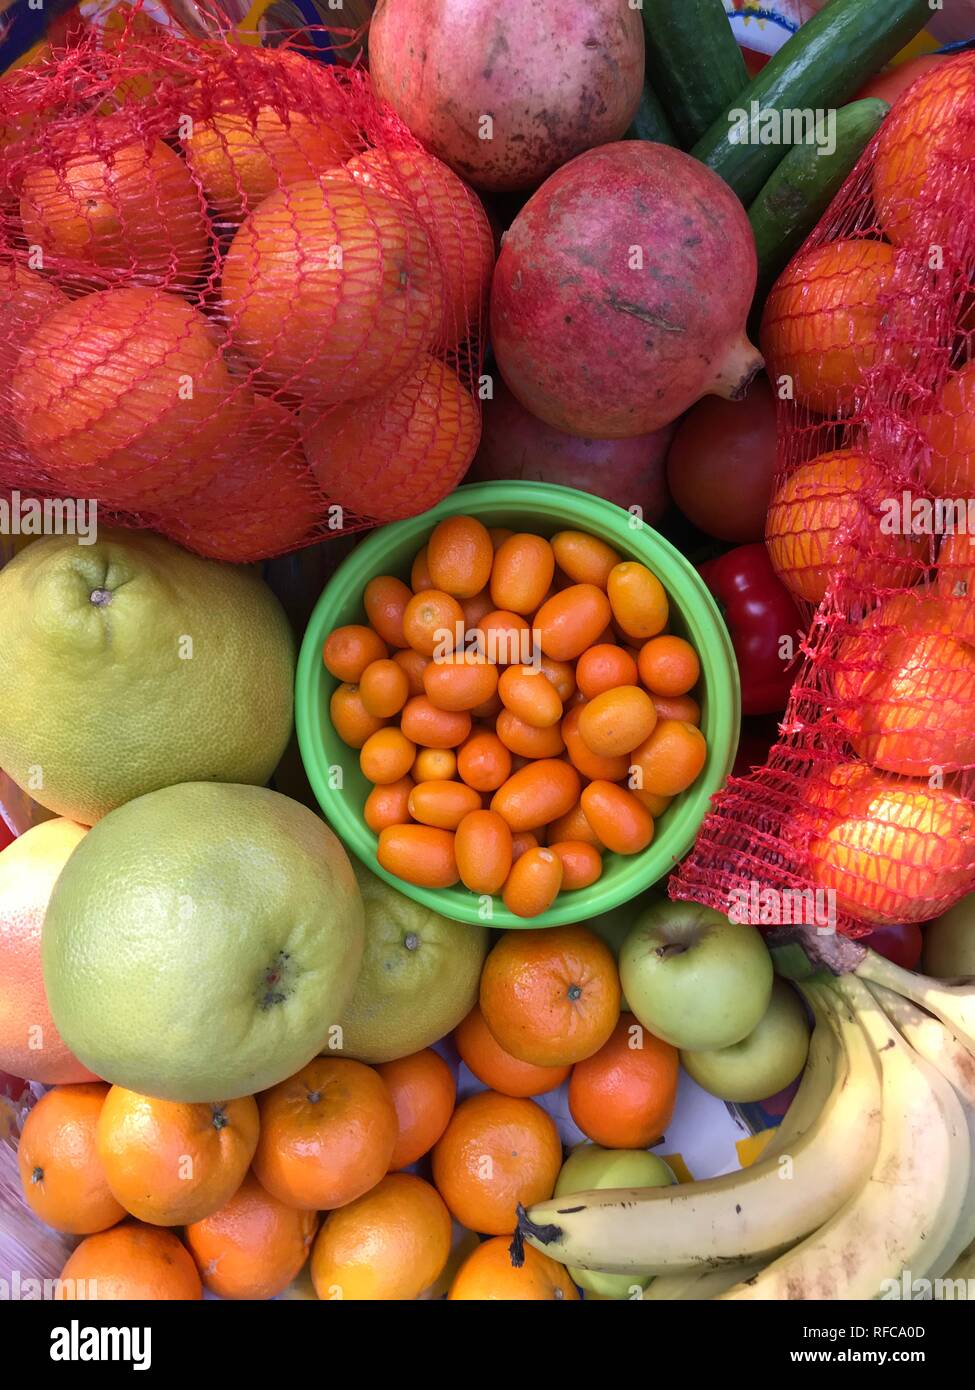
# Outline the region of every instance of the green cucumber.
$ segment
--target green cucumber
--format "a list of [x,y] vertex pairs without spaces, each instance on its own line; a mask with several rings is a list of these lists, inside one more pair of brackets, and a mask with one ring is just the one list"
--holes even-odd
[[803,113],[833,109],[850,100],[862,83],[877,72],[931,20],[932,11],[929,0],[832,0],[792,36],[737,98],[729,104],[693,148],[692,153],[721,176],[748,206],[755,198],[785,153],[783,143],[765,143],[740,137],[744,123],[750,120],[753,108],[759,113],[759,134],[768,134],[779,118],[763,113]]
[[689,148],[748,85],[748,72],[721,0],[641,0],[646,42],[646,69],[649,82],[658,95],[684,148]]
[[633,121],[626,134],[626,138],[664,144],[677,147],[678,143],[677,137],[657,96],[650,85],[649,81],[645,81],[641,102]]
[[758,257],[758,281],[756,297],[763,301],[771,285],[826,210],[890,109],[889,104],[881,99],[863,99],[844,106],[835,115],[835,150],[825,154],[817,144],[796,145],[788,151],[749,208],[748,215],[754,232]]

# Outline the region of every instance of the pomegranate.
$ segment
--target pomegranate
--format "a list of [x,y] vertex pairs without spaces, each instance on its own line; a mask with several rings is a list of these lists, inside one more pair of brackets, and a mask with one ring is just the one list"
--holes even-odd
[[511,390],[526,408],[557,429],[593,438],[622,438],[648,433],[672,422],[702,395],[713,393],[737,400],[762,365],[762,357],[745,337],[744,326],[756,284],[756,251],[746,212],[729,188],[712,172],[685,153],[660,145],[631,141],[612,144],[585,152],[553,174],[524,206],[505,235],[492,289],[491,334],[499,368]]

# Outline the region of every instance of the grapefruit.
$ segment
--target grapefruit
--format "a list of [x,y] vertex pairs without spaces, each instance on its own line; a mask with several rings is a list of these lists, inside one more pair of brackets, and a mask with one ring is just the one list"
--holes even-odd
[[143,795],[105,817],[84,840],[85,854],[72,859],[54,889],[41,938],[44,978],[54,1019],[77,1053],[106,1080],[150,1096],[189,1103],[228,1100],[274,1086],[306,1065],[320,1050],[352,997],[363,949],[363,907],[351,866],[337,838],[310,809],[264,788],[191,782]]
[[222,291],[234,341],[247,360],[274,383],[322,406],[360,398],[383,389],[412,367],[440,334],[443,320],[443,284],[439,265],[424,227],[404,203],[373,188],[360,186],[342,169],[340,178],[298,182],[273,192],[246,219],[234,237],[223,264]]
[[455,922],[417,903],[355,861],[353,866],[365,909],[365,947],[361,969],[352,997],[341,1015],[341,1031],[329,1043],[329,1054],[349,1056],[370,1063],[381,1063],[405,1057],[426,1048],[453,1030],[477,1001],[479,978],[488,946],[487,929]]
[[248,387],[233,379],[221,357],[220,331],[181,298],[158,290],[131,288],[108,290],[71,301],[45,318],[22,352],[13,379],[24,441],[33,458],[63,487],[82,497],[96,497],[107,505],[144,509],[188,495],[220,469],[219,446],[239,433],[249,395]]
[[255,573],[202,559],[153,534],[102,530],[96,544],[79,546],[71,536],[39,538],[0,570],[0,687],[4,692],[4,716],[0,724],[0,764],[16,783],[48,809],[89,825],[118,805],[153,789],[188,780],[266,783],[290,737],[295,653],[293,636],[277,599]]
[[368,402],[357,402],[322,413],[307,408],[301,415],[305,452],[317,480],[328,499],[356,516],[386,522],[413,516],[432,507],[460,483],[475,454],[480,436],[480,418],[475,400],[450,365],[427,355],[420,365],[393,390]]
[[51,1086],[93,1080],[93,1075],[70,1051],[58,1033],[51,1018],[44,989],[40,958],[41,928],[52,889],[67,860],[86,834],[85,828],[67,819],[54,819],[33,827],[0,852],[0,1068]]
[[119,275],[127,282],[186,288],[201,274],[210,246],[204,202],[185,162],[160,140],[135,139],[116,118],[108,117],[86,125],[72,137],[72,146],[55,161],[40,159],[25,175],[21,190],[21,219],[26,240],[56,261],[62,277],[97,288]]
[[234,563],[247,563],[293,549],[314,534],[316,525],[324,518],[326,504],[312,478],[302,446],[297,417],[277,402],[255,397],[239,436],[227,442],[221,470],[189,498],[182,500],[171,518],[162,512],[159,524],[173,539],[204,556]]

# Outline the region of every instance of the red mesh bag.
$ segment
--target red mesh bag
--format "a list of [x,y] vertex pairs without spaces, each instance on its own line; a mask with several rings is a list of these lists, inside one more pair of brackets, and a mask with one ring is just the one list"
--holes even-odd
[[671,881],[671,893],[768,926],[803,922],[857,936],[880,924],[929,920],[975,886],[975,304],[975,54],[941,65],[915,83],[897,103],[826,215],[775,285],[765,307],[761,340],[780,401],[777,471],[765,536],[773,564],[810,621],[781,735],[765,766],[731,782],[715,799],[691,854]]
[[0,490],[93,499],[125,524],[152,527],[205,554],[237,562],[263,558],[336,533],[417,513],[436,503],[460,481],[478,445],[481,323],[494,257],[493,233],[478,198],[451,170],[423,150],[393,113],[376,102],[362,68],[320,64],[294,50],[262,49],[133,22],[109,42],[91,32],[0,82]]

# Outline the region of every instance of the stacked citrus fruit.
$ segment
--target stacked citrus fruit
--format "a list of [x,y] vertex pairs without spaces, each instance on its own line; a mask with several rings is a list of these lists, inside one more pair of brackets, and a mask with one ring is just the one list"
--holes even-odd
[[[476,450],[481,418],[469,381],[494,260],[493,234],[481,203],[457,175],[383,118],[360,75],[338,74],[293,52],[157,37],[150,44],[134,40],[94,59],[84,43],[75,55],[77,88],[83,92],[87,61],[97,61],[100,92],[119,82],[102,107],[66,110],[53,137],[26,164],[0,146],[0,194],[9,200],[8,235],[31,250],[29,267],[12,249],[0,258],[0,354],[7,369],[0,405],[0,442],[16,450],[19,484],[28,472],[46,489],[95,498],[212,557],[240,563],[293,548],[319,531],[413,515],[439,501],[462,477]],[[64,82],[54,67],[20,73],[0,90],[0,127],[17,108],[64,102]],[[129,78],[155,72],[152,90],[133,90]]]
[[473,894],[501,895],[508,910],[526,919],[547,911],[560,892],[586,888],[600,878],[604,853],[638,854],[653,840],[655,818],[699,776],[708,752],[693,691],[701,673],[697,654],[687,640],[667,633],[669,598],[654,573],[590,534],[565,530],[551,537],[487,528],[471,515],[439,521],[412,566],[411,585],[391,575],[373,578],[362,595],[367,623],[340,626],[324,641],[323,664],[340,683],[331,696],[330,718],[341,739],[358,751],[361,771],[373,787],[364,805],[365,822],[378,835],[377,862],[402,880],[428,888],[447,888],[461,881]]
[[54,1087],[28,1113],[17,1152],[24,1195],[31,1209],[51,1227],[82,1238],[63,1269],[62,1297],[195,1299],[206,1289],[228,1299],[269,1299],[288,1292],[305,1265],[317,1298],[389,1300],[447,1295],[454,1299],[575,1299],[579,1295],[565,1267],[534,1251],[516,1268],[508,1251],[519,1208],[551,1197],[563,1166],[562,1144],[553,1118],[534,1100],[566,1082],[573,1121],[594,1144],[617,1150],[643,1149],[661,1139],[673,1115],[678,1077],[678,1053],[622,1009],[616,957],[597,935],[580,926],[504,935],[489,953],[481,976],[479,1001],[453,1032],[453,1044],[474,1077],[487,1088],[458,1101],[455,1073],[431,1047],[374,1067],[344,1056],[322,1055],[285,1081],[253,1097],[203,1104],[161,1100],[97,1081]]

